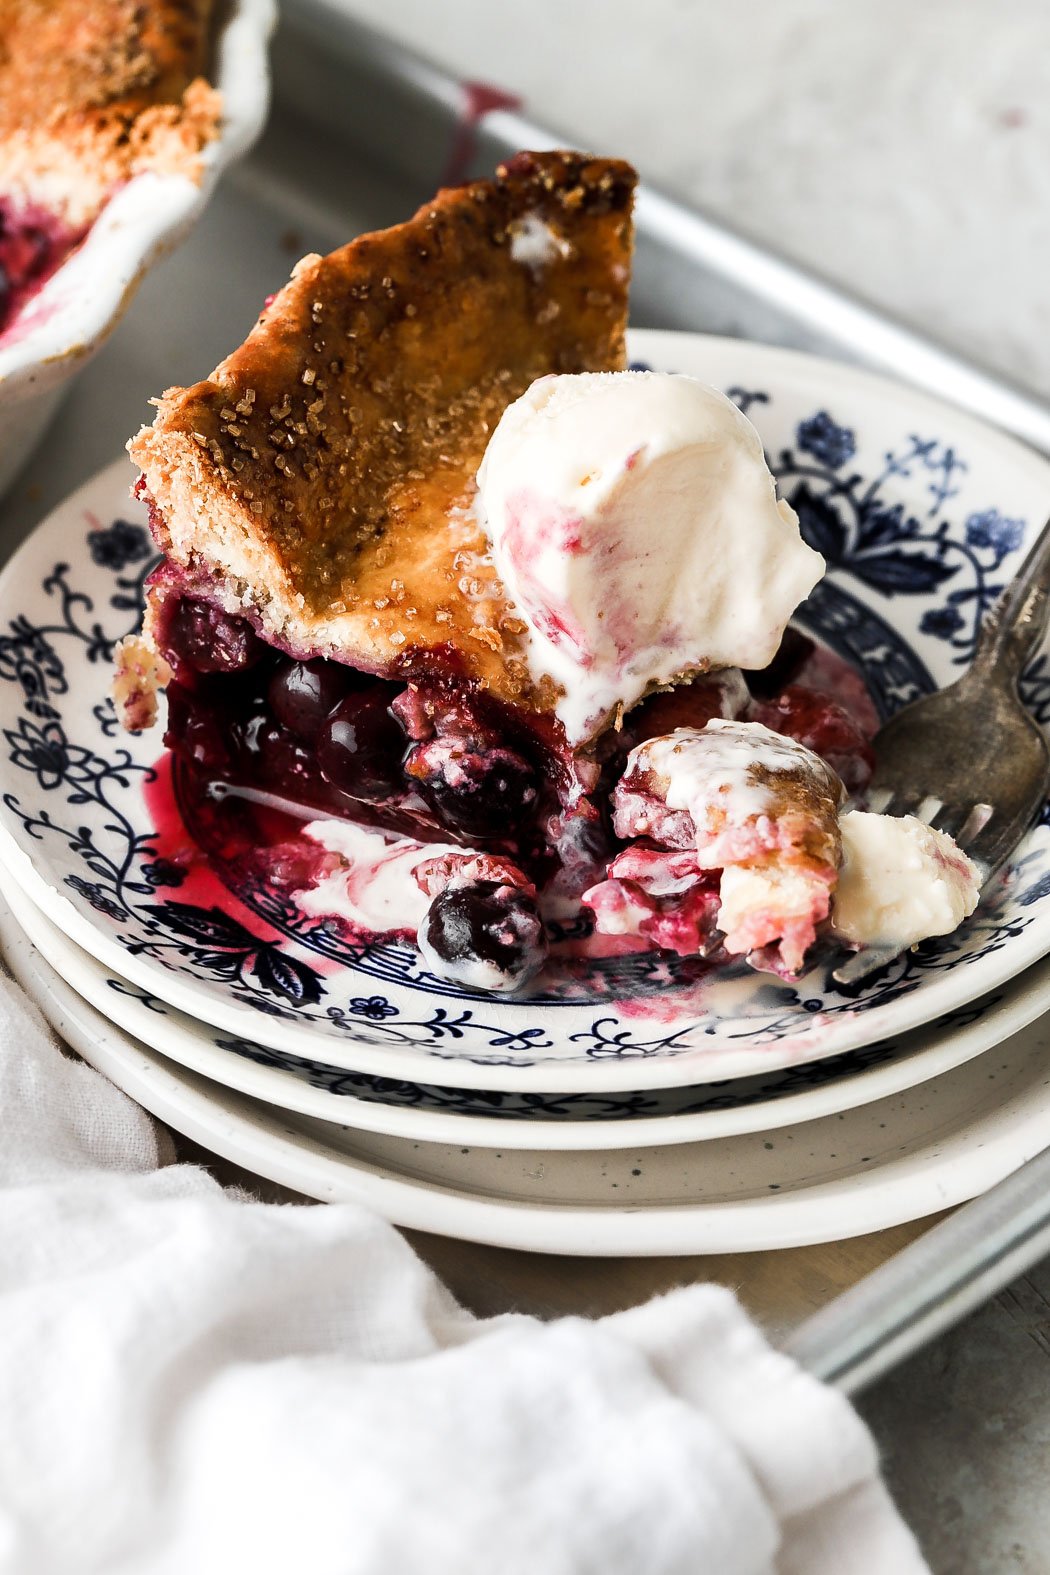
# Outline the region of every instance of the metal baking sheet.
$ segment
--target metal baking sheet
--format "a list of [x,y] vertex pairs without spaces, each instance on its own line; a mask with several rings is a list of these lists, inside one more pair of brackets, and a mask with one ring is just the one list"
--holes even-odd
[[[0,506],[0,557],[6,558],[42,516],[115,455],[150,412],[147,400],[167,384],[195,381],[240,339],[303,251],[329,249],[355,233],[396,221],[428,196],[455,158],[465,167],[488,167],[518,146],[550,146],[562,140],[505,111],[488,117],[476,142],[464,138],[459,84],[347,21],[331,0],[288,0],[275,48],[276,96],[271,123],[256,151],[235,170],[184,247],[150,275],[116,333],[74,386],[46,443]],[[708,329],[801,346],[884,366],[966,404],[1050,451],[1050,412],[1036,400],[959,361],[729,232],[646,189],[639,207],[640,241],[633,317],[644,324]],[[930,1231],[796,1331],[792,1347],[812,1366],[851,1390],[869,1381],[1049,1251],[1050,1158],[1046,1157]]]
[[[632,291],[632,321],[638,326],[704,330],[810,350],[885,370],[982,416],[1050,453],[1050,405],[1025,388],[971,362],[847,292],[642,180],[636,207],[637,248]],[[425,200],[442,181],[484,171],[520,149],[566,146],[566,137],[511,108],[495,108],[478,117],[478,94],[445,71],[374,32],[349,16],[338,0],[284,0],[285,21],[274,56],[276,101],[326,129],[407,200],[400,213]]]
[[[1034,393],[968,361],[844,291],[642,181],[636,208],[637,249],[632,296],[632,321],[641,326],[700,329],[810,350],[883,370],[978,414],[1050,454],[1050,407]],[[277,104],[337,137],[368,168],[384,174],[391,197],[422,202],[441,181],[481,172],[520,149],[565,145],[557,132],[529,121],[516,108],[495,106],[479,117],[477,91],[350,17],[337,0],[287,0],[285,29],[276,54]],[[1050,1151],[982,1198],[934,1227],[800,1327],[791,1338],[791,1349],[811,1368],[852,1393],[871,1382],[1050,1253]]]

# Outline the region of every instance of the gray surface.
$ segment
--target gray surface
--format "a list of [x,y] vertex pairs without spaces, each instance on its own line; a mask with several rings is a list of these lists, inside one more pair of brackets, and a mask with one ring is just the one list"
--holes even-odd
[[920,1352],[860,1399],[858,1406],[878,1439],[890,1488],[937,1575],[1045,1575],[1050,1566],[1050,1265],[1044,1263],[963,1323]]
[[[744,6],[709,0],[533,0],[513,7],[484,0],[325,0],[427,54],[459,79],[481,79],[518,94],[528,115],[585,147],[630,158],[645,177],[775,251],[797,259],[967,356],[1050,395],[1050,96],[1047,92],[1050,7],[1036,0],[751,0]],[[282,0],[285,9],[317,0]]]
[[[376,183],[361,166],[341,171],[332,189],[341,222],[333,226],[326,203],[305,192],[295,174],[312,149],[309,133],[286,122],[272,131],[262,149],[225,190],[189,243],[150,278],[118,332],[73,391],[45,449],[33,460],[0,511],[0,550],[5,556],[55,502],[118,453],[130,433],[149,416],[147,401],[166,382],[198,378],[243,335],[264,299],[303,250],[326,247],[359,229],[402,215],[406,194]],[[892,1485],[939,1575],[998,1575],[1003,1572],[1050,1570],[1050,1518],[1045,1505],[1050,1469],[1050,1270],[1043,1267],[868,1393],[862,1405],[882,1444]],[[258,198],[275,198],[283,207],[260,225]]]
[[[639,163],[643,176],[635,201],[635,252],[631,297],[631,317],[637,326],[700,329],[811,350],[883,369],[985,417],[1050,453],[1050,407],[1001,369],[990,372],[923,332],[923,325],[896,320],[841,282],[826,280],[820,257],[802,270],[781,253],[775,239],[757,246],[738,225],[736,214],[713,218],[696,192],[687,205],[663,191],[660,164]],[[554,148],[579,136],[579,104],[551,95],[552,117],[507,108],[490,111],[469,133],[461,123],[466,97],[456,64],[434,65],[354,21],[352,0],[285,0],[288,22],[275,55],[275,89],[278,99],[294,105],[316,122],[320,146],[337,146],[423,201],[436,185],[486,171],[521,148]],[[447,45],[424,34],[426,48],[449,63]],[[616,138],[605,146],[630,155],[631,149]]]

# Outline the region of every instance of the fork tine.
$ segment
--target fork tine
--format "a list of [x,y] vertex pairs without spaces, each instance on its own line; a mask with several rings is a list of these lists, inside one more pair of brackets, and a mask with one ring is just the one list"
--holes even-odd
[[891,963],[899,954],[899,949],[892,947],[869,947],[851,955],[835,969],[832,975],[834,982],[848,994],[866,979]]
[[867,798],[869,810],[874,813],[888,813],[890,805],[894,802],[897,793],[893,788],[875,787],[869,793]]
[[889,814],[895,817],[911,816],[929,824],[942,807],[942,800],[935,796],[901,788],[878,787],[867,794],[867,806],[870,812],[881,814]]
[[982,801],[973,806],[968,817],[960,828],[958,835],[956,839],[964,849],[978,837],[990,823],[994,814],[994,807]]
[[931,822],[934,828],[946,833],[959,843],[962,828],[970,823],[974,813],[973,807],[967,804],[943,805]]

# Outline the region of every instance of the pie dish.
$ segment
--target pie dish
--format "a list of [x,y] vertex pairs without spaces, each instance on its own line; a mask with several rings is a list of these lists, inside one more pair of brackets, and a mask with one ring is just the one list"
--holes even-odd
[[205,78],[212,0],[146,0],[145,5],[123,0],[6,0],[0,8],[0,270],[0,333],[4,332],[80,241],[114,192],[134,176],[147,171],[182,175],[199,182],[203,149],[217,136],[221,107],[220,95]]
[[257,136],[266,111],[268,85],[265,46],[273,21],[273,0],[236,0],[217,8],[208,0],[153,0],[142,6],[127,1],[5,0],[0,12],[0,403],[5,415],[0,450],[0,487],[5,486],[52,412],[60,391],[113,327],[146,269],[178,241],[202,210],[222,170]]

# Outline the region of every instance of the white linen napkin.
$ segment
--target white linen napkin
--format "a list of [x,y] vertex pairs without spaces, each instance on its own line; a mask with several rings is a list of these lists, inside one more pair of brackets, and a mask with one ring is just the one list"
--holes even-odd
[[23,992],[0,979],[0,1570],[6,1575],[240,1575],[416,1575],[698,1575],[912,1575],[927,1568],[880,1481],[872,1439],[846,1401],[770,1349],[727,1290],[697,1285],[597,1323],[570,1318],[547,1324],[519,1314],[478,1321],[459,1307],[393,1228],[360,1207],[265,1205],[223,1190],[201,1169],[171,1163],[170,1144],[148,1116],[89,1067],[65,1057]]

